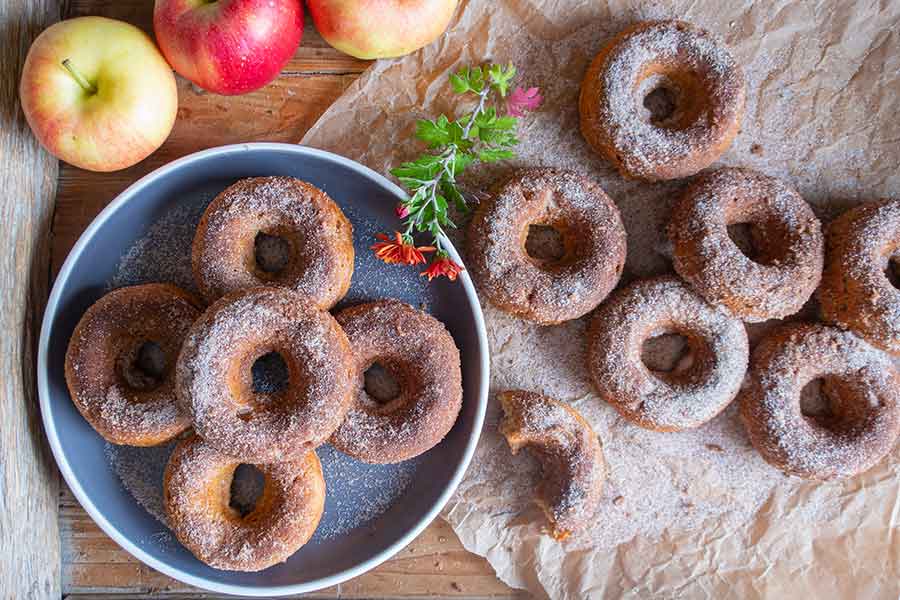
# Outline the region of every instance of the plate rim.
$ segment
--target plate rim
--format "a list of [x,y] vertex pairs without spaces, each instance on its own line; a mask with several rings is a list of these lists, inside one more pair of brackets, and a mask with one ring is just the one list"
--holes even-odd
[[[78,481],[61,446],[57,430],[51,417],[48,369],[49,336],[53,320],[58,313],[63,280],[67,280],[77,259],[88,246],[88,242],[106,221],[132,197],[170,172],[212,156],[267,150],[291,153],[301,156],[312,156],[334,162],[351,169],[387,189],[400,200],[408,197],[401,188],[379,173],[360,163],[331,152],[299,144],[271,142],[253,142],[220,146],[192,153],[160,166],[131,184],[114,198],[90,223],[69,252],[55,279],[44,310],[38,344],[37,375],[39,403],[44,431],[57,466],[65,481],[83,508],[106,534],[130,554],[145,564],[183,583],[214,592],[259,597],[313,592],[345,582],[376,567],[395,555],[416,538],[437,517],[457,488],[470,464],[482,432],[487,408],[490,368],[489,348],[482,308],[468,271],[461,272],[458,279],[473,310],[477,340],[480,351],[481,378],[479,382],[475,420],[461,460],[444,490],[424,516],[395,542],[374,556],[354,566],[329,576],[298,584],[253,587],[217,582],[187,573],[149,555],[118,530],[93,503]],[[450,240],[442,236],[441,243],[456,263],[465,265]]]

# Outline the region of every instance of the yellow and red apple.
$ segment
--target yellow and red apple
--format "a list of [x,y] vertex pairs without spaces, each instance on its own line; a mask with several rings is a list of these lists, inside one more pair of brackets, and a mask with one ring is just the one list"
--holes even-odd
[[174,124],[178,106],[176,82],[172,71],[150,37],[131,24],[100,17],[81,17],[56,23],[41,33],[31,47],[25,61],[19,88],[21,104],[28,123],[41,144],[57,157],[75,166],[94,171],[113,171],[131,166],[155,151],[167,138]]
[[364,59],[389,58],[406,55],[432,42],[445,31],[454,14],[459,0],[307,0],[308,7],[317,29],[324,39],[335,48],[355,57]]
[[295,52],[301,41],[303,28],[303,8],[299,0],[156,0],[154,14],[154,27],[157,40],[163,53],[176,72],[208,91],[225,95],[243,94],[262,87],[272,81]]

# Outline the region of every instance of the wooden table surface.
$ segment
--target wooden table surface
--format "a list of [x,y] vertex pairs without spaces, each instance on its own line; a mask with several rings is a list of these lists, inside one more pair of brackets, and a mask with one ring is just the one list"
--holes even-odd
[[[111,174],[91,173],[60,163],[56,205],[52,226],[51,272],[55,274],[80,234],[101,209],[132,182],[148,172],[185,154],[223,144],[251,141],[297,142],[336,98],[367,68],[368,63],[339,53],[326,45],[308,21],[301,47],[276,81],[256,92],[235,98],[206,94],[179,77],[179,117],[169,139],[160,150],[135,167]],[[485,560],[465,551],[450,527],[439,519],[401,553],[370,573],[314,595],[321,598],[353,597],[364,598],[436,597],[521,597],[499,581]],[[152,593],[156,597],[211,597],[152,570],[124,551],[98,528],[63,483],[60,490],[59,519],[62,561],[62,592],[68,598],[143,598]],[[101,15],[124,20],[151,31],[152,0],[62,0],[62,16]]]

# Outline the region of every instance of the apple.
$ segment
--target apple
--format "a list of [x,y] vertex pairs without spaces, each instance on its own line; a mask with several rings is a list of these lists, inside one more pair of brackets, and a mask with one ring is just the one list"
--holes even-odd
[[390,58],[406,55],[432,42],[445,31],[457,7],[458,0],[307,0],[307,5],[317,29],[324,39],[335,48],[352,56],[363,59]]
[[272,81],[295,52],[302,38],[304,15],[300,0],[156,0],[154,12],[154,27],[158,43],[164,55],[177,72],[205,90],[224,95],[243,94],[262,87]]
[[149,36],[130,24],[102,17],[80,17],[54,24],[39,35],[30,48],[24,64],[19,89],[21,104],[26,118],[37,139],[50,153],[71,164],[91,171],[113,171],[128,167],[140,161],[156,150],[167,138],[173,126],[178,108],[176,81],[171,69]]

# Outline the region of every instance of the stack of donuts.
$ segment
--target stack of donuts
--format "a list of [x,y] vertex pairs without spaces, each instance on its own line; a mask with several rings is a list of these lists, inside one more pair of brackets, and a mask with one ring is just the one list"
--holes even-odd
[[[331,198],[311,184],[288,177],[242,179],[219,194],[206,209],[193,240],[192,266],[199,297],[164,282],[121,288],[107,294],[89,308],[73,332],[66,356],[65,373],[72,400],[86,420],[110,443],[149,447],[179,438],[165,471],[164,496],[168,523],[182,543],[203,562],[218,569],[257,571],[286,560],[312,537],[324,510],[325,482],[315,448],[327,442],[356,459],[371,463],[395,463],[415,457],[439,443],[454,425],[462,405],[460,357],[452,337],[438,320],[397,300],[381,300],[329,312],[350,288],[354,259],[351,224]],[[230,506],[230,487],[239,465],[252,463],[265,475],[263,492],[248,514]],[[364,372],[377,363],[393,376],[400,391],[384,403],[370,395],[364,384]],[[280,365],[281,378],[259,381],[254,376],[258,363]],[[281,253],[265,252],[264,244],[282,243]],[[276,269],[264,256],[277,254]]]
[[[627,178],[655,181],[694,177],[673,209],[667,231],[672,247],[673,273],[631,282],[617,290],[626,255],[626,234],[616,206],[595,181],[574,172],[531,168],[517,172],[478,208],[469,228],[469,266],[481,291],[497,308],[544,326],[591,315],[586,337],[587,369],[599,396],[636,426],[672,433],[704,425],[737,398],[748,439],[767,462],[789,474],[814,479],[849,477],[873,467],[893,448],[900,429],[900,376],[891,355],[900,355],[900,289],[890,282],[892,258],[900,259],[900,200],[866,203],[838,217],[825,231],[807,202],[785,182],[743,167],[705,170],[727,149],[739,131],[745,103],[744,75],[726,46],[710,33],[682,21],[642,22],[617,35],[595,58],[584,79],[579,102],[583,138]],[[588,423],[564,403],[528,392],[512,391],[499,395],[505,415],[499,427],[514,452],[525,446],[536,452],[544,467],[544,481],[537,496],[558,539],[590,523],[606,472],[602,452]],[[669,371],[651,370],[641,357],[645,341],[669,333],[685,339],[688,355]],[[553,227],[562,243],[555,257],[533,256],[527,247],[530,226]],[[782,319],[751,349],[745,324]],[[800,403],[812,381],[820,384],[820,410],[810,411]],[[820,320],[800,320],[795,315],[816,295]],[[728,231],[738,224],[749,229],[749,244],[739,246]]]

